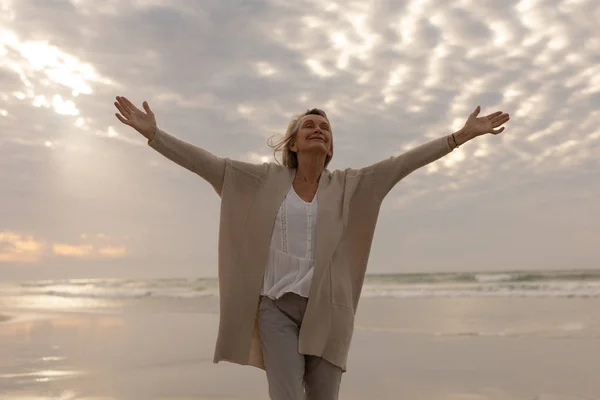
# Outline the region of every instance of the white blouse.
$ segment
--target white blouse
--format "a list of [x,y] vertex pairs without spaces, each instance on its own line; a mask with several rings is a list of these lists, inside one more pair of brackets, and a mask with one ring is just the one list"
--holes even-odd
[[308,297],[313,274],[317,210],[317,196],[309,203],[301,199],[292,186],[281,204],[277,214],[271,238],[269,259],[266,268],[261,294],[274,299],[281,297],[285,292],[292,292],[304,297]]

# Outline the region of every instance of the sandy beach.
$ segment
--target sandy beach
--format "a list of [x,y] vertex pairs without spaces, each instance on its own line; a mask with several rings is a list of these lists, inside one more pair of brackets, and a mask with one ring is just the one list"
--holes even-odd
[[[343,378],[341,399],[521,400],[600,399],[600,312],[600,299],[439,299],[363,299],[357,315],[356,329],[347,372]],[[226,363],[212,364],[212,354],[218,321],[215,301],[202,306],[206,312],[188,311],[153,311],[157,307],[131,303],[121,308],[90,313],[70,312],[36,314],[47,318],[8,319],[0,325],[1,358],[0,363],[0,398],[13,400],[48,399],[125,400],[158,399],[164,400],[219,399],[268,399],[263,371]]]

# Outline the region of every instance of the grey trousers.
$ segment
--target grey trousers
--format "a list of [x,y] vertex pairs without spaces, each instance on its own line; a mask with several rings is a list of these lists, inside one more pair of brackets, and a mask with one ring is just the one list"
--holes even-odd
[[338,367],[319,357],[299,354],[298,349],[299,331],[307,304],[308,299],[292,293],[287,293],[275,300],[265,296],[261,297],[258,322],[270,396],[271,400],[337,400],[343,371]]

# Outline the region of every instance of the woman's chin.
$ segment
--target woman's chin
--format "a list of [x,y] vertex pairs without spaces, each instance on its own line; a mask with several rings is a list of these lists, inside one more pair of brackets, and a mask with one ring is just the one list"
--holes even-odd
[[326,143],[321,141],[315,141],[317,140],[310,142],[308,146],[307,147],[311,152],[316,151],[320,151],[324,153],[328,153],[328,147]]

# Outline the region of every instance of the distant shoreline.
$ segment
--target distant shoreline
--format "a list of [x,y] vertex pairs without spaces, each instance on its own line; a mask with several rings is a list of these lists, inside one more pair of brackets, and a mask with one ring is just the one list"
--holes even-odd
[[[600,268],[596,267],[590,268],[572,268],[562,269],[558,268],[546,269],[541,268],[527,269],[498,269],[482,270],[478,269],[450,270],[430,270],[400,269],[395,272],[371,272],[367,271],[366,278],[377,279],[397,276],[401,277],[420,276],[431,276],[436,275],[440,276],[463,275],[491,275],[514,274],[569,274],[573,275],[582,274],[596,274],[600,275]],[[59,281],[99,281],[104,280],[111,281],[136,280],[149,281],[172,280],[198,280],[217,281],[218,276],[173,275],[175,276],[98,276],[76,277],[59,277],[39,279],[27,278],[5,281],[0,281],[0,287],[3,284],[22,284],[42,282],[48,282],[49,284]]]

